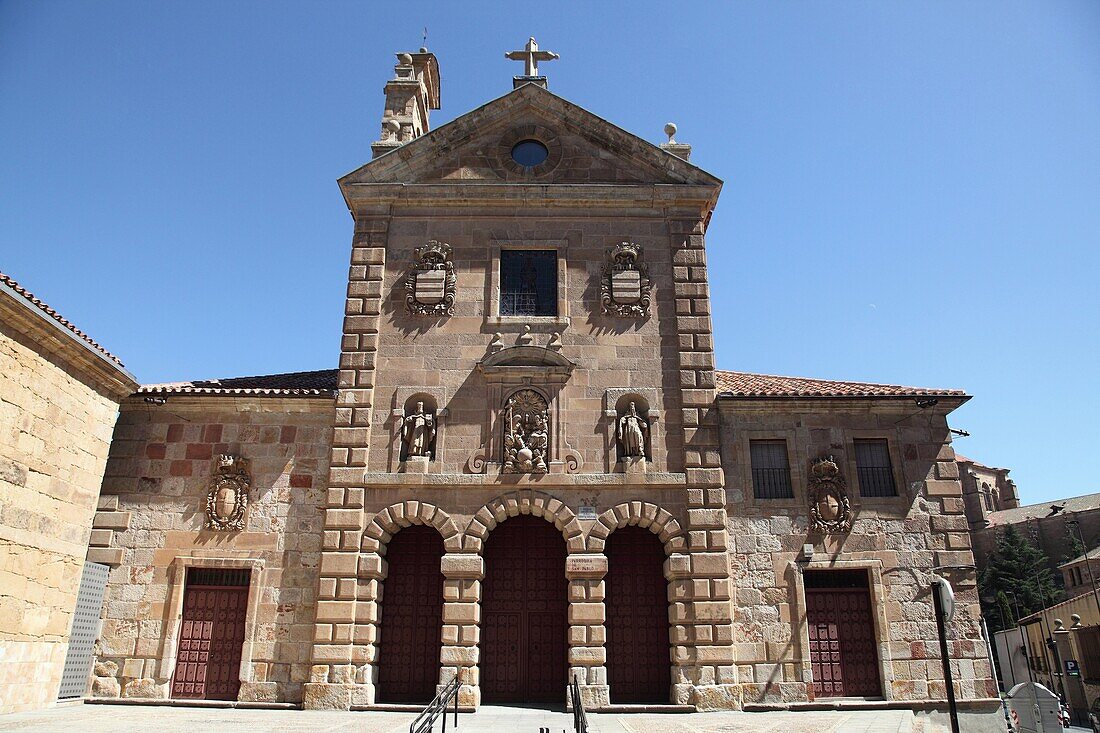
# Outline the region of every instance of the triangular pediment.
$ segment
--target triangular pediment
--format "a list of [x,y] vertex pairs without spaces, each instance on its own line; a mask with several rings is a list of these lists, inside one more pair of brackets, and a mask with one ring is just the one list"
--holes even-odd
[[[508,183],[565,184],[682,185],[720,188],[722,181],[703,170],[535,84],[527,84],[381,156],[340,179],[341,187],[358,184],[495,184]],[[546,162],[525,170],[512,159],[511,150],[518,142],[531,139],[544,143],[549,152]]]

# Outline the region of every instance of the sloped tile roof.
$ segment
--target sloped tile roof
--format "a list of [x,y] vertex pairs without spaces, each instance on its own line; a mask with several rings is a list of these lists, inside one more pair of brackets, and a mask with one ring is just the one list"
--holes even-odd
[[0,282],[32,304],[39,310],[84,341],[105,357],[121,368],[123,365],[119,358],[112,354],[56,311],[34,295],[8,275],[0,271]]
[[727,397],[892,397],[904,398],[925,397],[967,397],[965,392],[957,390],[920,388],[906,386],[779,376],[720,370],[716,370],[717,389],[720,396]]
[[[1055,515],[1067,516],[1073,513],[1091,510],[1100,510],[1100,493],[1085,495],[997,511],[987,514],[985,518],[991,526],[1000,525],[1014,524],[1033,519],[1040,519]],[[1063,507],[1054,512],[1054,507]]]
[[288,373],[144,385],[137,390],[137,395],[186,395],[191,394],[206,395],[273,396],[332,396],[337,388],[337,369]]

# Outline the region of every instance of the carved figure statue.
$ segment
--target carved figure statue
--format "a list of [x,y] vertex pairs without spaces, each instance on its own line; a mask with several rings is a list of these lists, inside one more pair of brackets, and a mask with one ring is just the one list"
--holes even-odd
[[435,419],[434,414],[424,412],[424,401],[418,401],[414,412],[407,415],[403,418],[402,433],[402,440],[405,447],[405,458],[418,457],[432,457],[431,449],[436,432]]
[[509,473],[548,473],[547,454],[549,442],[549,422],[547,402],[537,391],[528,389],[518,391],[508,399],[505,409],[504,460],[503,471]]
[[649,428],[648,421],[636,412],[636,403],[631,401],[628,412],[618,419],[618,435],[621,447],[621,457],[644,457]]

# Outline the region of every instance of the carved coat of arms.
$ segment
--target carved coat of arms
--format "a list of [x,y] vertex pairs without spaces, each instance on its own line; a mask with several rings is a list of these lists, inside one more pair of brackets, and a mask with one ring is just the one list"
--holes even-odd
[[650,294],[651,288],[647,267],[642,261],[642,248],[631,242],[622,242],[608,252],[608,261],[604,269],[601,280],[601,300],[603,312],[608,315],[624,317],[644,317],[648,312],[651,298]]
[[218,530],[243,530],[245,526],[250,480],[246,459],[239,456],[222,454],[218,458],[211,486],[206,498],[206,528]]
[[840,469],[833,456],[816,459],[811,466],[809,480],[810,516],[810,531],[826,534],[843,534],[851,531],[852,519],[851,506],[844,479],[840,473]]
[[547,449],[549,441],[548,430],[549,426],[548,403],[537,391],[526,389],[518,391],[508,399],[504,412],[504,460],[503,471],[507,473],[548,473]]
[[405,282],[407,310],[412,314],[428,316],[453,315],[456,296],[456,277],[451,259],[452,250],[449,244],[432,240],[414,251],[416,260]]

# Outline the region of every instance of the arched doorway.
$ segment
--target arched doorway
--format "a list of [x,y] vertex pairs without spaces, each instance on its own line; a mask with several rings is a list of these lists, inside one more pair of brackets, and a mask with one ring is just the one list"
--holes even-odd
[[441,570],[441,559],[444,553],[443,539],[433,527],[414,525],[397,532],[387,546],[388,575],[383,584],[379,637],[378,676],[379,687],[377,696],[378,702],[409,703],[429,702],[435,695],[439,677],[444,579]]
[[607,668],[610,700],[615,704],[636,703],[666,703],[670,700],[671,674],[667,586],[663,570],[665,555],[660,539],[646,528],[627,526],[612,532],[606,542],[605,550],[608,560],[605,601],[607,642]]
[[550,523],[538,517],[524,515],[506,520],[490,533],[484,547],[485,577],[483,593],[480,685],[484,702],[560,702],[564,700],[567,677],[567,625],[568,585],[565,575],[566,545],[559,531]]

